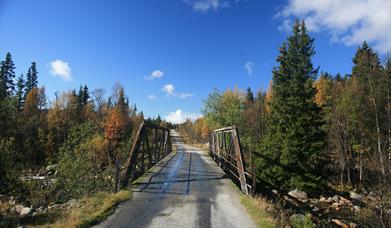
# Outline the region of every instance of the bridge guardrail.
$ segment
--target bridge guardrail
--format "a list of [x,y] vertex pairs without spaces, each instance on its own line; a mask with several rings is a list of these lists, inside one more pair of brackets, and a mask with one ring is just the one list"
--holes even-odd
[[239,181],[242,192],[246,194],[254,193],[256,184],[256,179],[254,170],[254,166],[250,155],[251,173],[246,169],[245,164],[243,160],[243,156],[242,149],[240,142],[240,138],[236,127],[235,125],[214,130],[211,135],[209,146],[210,153],[213,158],[222,169],[226,171]]
[[139,176],[154,165],[171,152],[171,148],[170,129],[144,121],[140,125],[140,126],[136,134],[136,138],[129,153],[128,157],[125,163],[125,166],[121,174],[121,187],[127,187],[130,181],[134,180],[138,176]]

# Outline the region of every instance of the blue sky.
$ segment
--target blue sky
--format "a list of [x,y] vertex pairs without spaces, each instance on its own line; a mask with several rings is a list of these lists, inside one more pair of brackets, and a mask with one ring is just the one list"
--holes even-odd
[[323,70],[332,73],[349,73],[352,66],[351,60],[358,45],[365,39],[384,57],[391,49],[391,4],[389,0],[348,0],[344,1],[294,0],[265,1],[255,0],[138,0],[131,1],[75,0],[60,1],[53,0],[0,0],[0,53],[2,60],[7,52],[11,52],[15,61],[17,74],[25,73],[31,62],[36,60],[39,73],[39,84],[45,86],[48,97],[53,98],[56,91],[66,91],[87,84],[91,90],[95,88],[105,88],[109,95],[114,84],[118,82],[123,85],[131,102],[136,104],[148,116],[160,115],[174,121],[182,120],[187,117],[196,117],[200,112],[202,102],[214,88],[221,90],[235,86],[244,89],[250,86],[254,89],[267,88],[279,47],[289,32],[289,26],[295,17],[305,19],[315,40],[316,53],[313,62]]

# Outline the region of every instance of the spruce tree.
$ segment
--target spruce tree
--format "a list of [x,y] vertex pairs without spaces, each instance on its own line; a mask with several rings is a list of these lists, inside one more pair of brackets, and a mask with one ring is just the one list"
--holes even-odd
[[83,88],[83,100],[82,98],[83,105],[86,105],[88,102],[88,100],[90,97],[87,85],[86,84]]
[[247,102],[252,103],[254,102],[254,95],[251,89],[251,87],[248,87],[247,90],[246,96]]
[[25,97],[24,98],[25,83],[23,73],[17,80],[17,89],[16,94],[17,104],[17,108],[19,111],[23,109]]
[[31,66],[28,71],[26,77],[26,86],[25,97],[33,88],[37,88],[38,86],[38,73],[36,67],[36,63],[32,61]]
[[279,65],[273,69],[273,76],[271,108],[268,120],[268,127],[267,132],[261,144],[261,150],[258,161],[258,170],[260,177],[276,187],[286,190],[297,188],[305,190],[315,190],[320,179],[319,174],[321,170],[319,165],[321,160],[325,134],[322,129],[322,121],[320,110],[314,102],[315,91],[313,84],[317,74],[317,69],[314,69],[311,59],[315,53],[313,45],[314,39],[308,35],[304,22],[300,24],[297,20],[294,26],[292,35],[288,37],[287,43],[284,42],[279,50],[280,54],[277,59]]
[[14,84],[15,75],[14,71],[15,67],[10,53],[9,51],[6,55],[6,59],[0,63],[0,99],[3,99],[8,97],[12,95],[15,89],[15,82]]

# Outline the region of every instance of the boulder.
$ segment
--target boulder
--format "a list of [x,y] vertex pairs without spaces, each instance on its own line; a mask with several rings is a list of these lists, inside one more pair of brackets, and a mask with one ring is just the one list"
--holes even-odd
[[15,206],[10,210],[17,212],[15,213],[20,214],[22,210],[24,207],[23,205],[17,205]]
[[331,196],[331,200],[334,202],[338,203],[339,201],[339,196],[335,195],[332,197]]
[[349,200],[343,197],[340,197],[339,203],[342,205],[347,206],[353,206],[352,202]]
[[22,216],[30,214],[32,212],[32,208],[28,207],[23,207],[19,214],[20,215]]
[[350,192],[348,193],[350,193],[350,197],[351,199],[360,200],[361,201],[363,197],[362,195],[352,191]]
[[376,201],[377,199],[377,197],[376,193],[375,193],[371,191],[368,195],[368,199],[372,201]]
[[295,189],[295,190],[289,192],[288,195],[301,201],[306,201],[307,199],[307,194],[306,192]]
[[360,211],[361,209],[361,207],[359,206],[353,206],[354,211]]
[[321,196],[319,200],[319,202],[326,202],[327,199],[325,197]]

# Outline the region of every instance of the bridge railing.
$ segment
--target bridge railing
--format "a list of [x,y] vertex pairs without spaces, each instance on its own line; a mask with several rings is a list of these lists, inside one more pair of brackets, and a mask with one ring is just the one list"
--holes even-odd
[[[246,194],[254,193],[255,189],[255,174],[252,161],[250,161],[251,167],[247,168],[244,161],[243,156],[242,147],[240,142],[240,138],[236,126],[231,126],[229,127],[222,128],[213,131],[210,138],[209,147],[210,153],[219,166],[225,171],[230,174],[240,183],[241,191]],[[248,171],[251,170],[252,172]]]
[[132,181],[157,163],[168,154],[171,152],[171,147],[170,130],[167,128],[143,121],[140,125],[135,137],[135,140],[129,153],[124,167],[122,171],[121,178],[121,187],[127,187],[130,181]]

